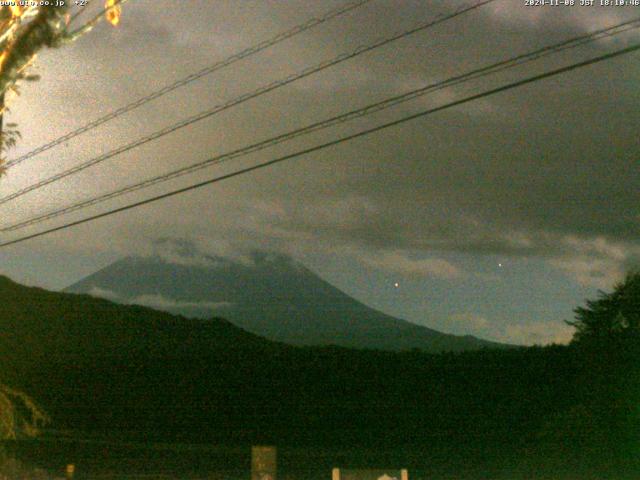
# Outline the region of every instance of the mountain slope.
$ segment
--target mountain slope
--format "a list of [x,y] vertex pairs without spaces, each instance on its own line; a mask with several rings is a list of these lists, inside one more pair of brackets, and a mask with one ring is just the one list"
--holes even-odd
[[284,256],[255,253],[250,262],[243,263],[209,256],[173,264],[158,257],[130,257],[122,259],[69,287],[64,291],[101,296],[124,304],[145,304],[159,309],[192,317],[222,316],[246,330],[269,339],[296,345],[336,345],[348,347],[399,350],[418,348],[431,352],[468,350],[500,345],[470,336],[449,335],[390,316],[370,308],[331,285],[300,264]]
[[53,292],[38,288],[22,286],[0,275],[0,299],[2,307],[0,314],[0,352],[22,360],[44,358],[50,360],[72,356],[87,358],[112,357],[121,355],[172,356],[184,354],[195,355],[207,353],[214,350],[271,345],[268,341],[244,331],[228,322],[219,318],[203,319],[188,319],[136,305],[125,306],[86,295],[75,295]]

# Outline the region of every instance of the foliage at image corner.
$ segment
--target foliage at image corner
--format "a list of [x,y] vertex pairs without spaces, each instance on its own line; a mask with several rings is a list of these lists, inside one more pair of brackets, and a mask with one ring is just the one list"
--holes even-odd
[[[85,7],[80,7],[72,16],[69,2],[56,6],[41,6],[37,5],[21,6],[19,4],[0,7],[0,120],[7,109],[7,103],[10,96],[19,94],[19,81],[36,81],[40,77],[29,73],[38,52],[45,48],[58,48],[74,41],[92,29],[102,18],[106,18],[112,25],[117,25],[120,19],[121,5],[125,0],[106,0],[103,10],[92,19],[76,26],[74,21],[82,14]],[[6,151],[14,146],[21,135],[16,124],[7,123],[4,127],[0,121],[0,177],[7,171],[4,167]]]
[[609,348],[627,345],[637,345],[640,341],[640,270],[628,272],[623,281],[618,282],[610,293],[599,291],[597,299],[586,301],[586,306],[574,308],[575,320],[565,322],[576,329],[572,341],[572,345],[587,347],[605,347]]
[[37,435],[40,429],[49,422],[49,418],[43,410],[27,395],[4,384],[0,384],[0,440],[12,440],[27,437],[33,437]]

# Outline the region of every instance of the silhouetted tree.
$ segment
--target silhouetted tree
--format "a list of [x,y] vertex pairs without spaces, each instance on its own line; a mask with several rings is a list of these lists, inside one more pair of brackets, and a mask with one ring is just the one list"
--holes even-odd
[[48,417],[34,402],[30,397],[19,391],[2,384],[0,384],[0,440],[13,439],[35,436],[42,425],[48,421]]
[[6,94],[18,94],[18,85],[20,81],[35,81],[39,76],[28,73],[38,52],[46,48],[56,48],[72,42],[90,30],[104,17],[115,26],[119,22],[121,5],[126,0],[105,0],[104,9],[93,18],[80,24],[76,21],[81,15],[85,7],[77,6],[73,14],[71,6],[72,2],[67,0],[56,2],[39,2],[35,1],[23,2],[4,2],[0,9],[0,176],[3,172],[2,157],[8,148],[13,147],[20,136],[15,124],[3,124],[2,118],[7,102]]
[[616,284],[612,293],[599,292],[598,300],[587,300],[586,307],[579,307],[574,310],[576,320],[566,322],[576,328],[573,338],[573,343],[594,343],[605,344],[619,340],[640,340],[640,272],[628,273],[624,281]]

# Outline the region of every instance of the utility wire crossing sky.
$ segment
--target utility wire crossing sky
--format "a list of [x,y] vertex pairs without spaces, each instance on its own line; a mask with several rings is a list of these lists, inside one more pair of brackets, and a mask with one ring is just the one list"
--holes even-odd
[[[594,287],[607,288],[640,258],[640,243],[636,160],[638,137],[631,125],[637,124],[637,62],[638,10],[610,8],[532,9],[510,0],[475,2],[407,1],[400,4],[377,0],[354,2],[215,3],[196,0],[168,17],[159,3],[142,0],[129,3],[124,23],[115,31],[106,29],[68,49],[68,61],[42,55],[43,81],[26,86],[11,115],[27,134],[2,184],[3,219],[0,228],[4,235],[0,260],[11,276],[45,286],[67,284],[122,255],[148,252],[158,238],[187,238],[209,252],[264,248],[292,254],[351,294],[384,311],[446,331],[469,333],[504,341],[543,342],[567,338],[561,323]],[[159,205],[156,201],[214,183],[219,187]],[[36,241],[38,237],[91,221],[92,227]],[[302,156],[310,157],[285,169],[264,167]],[[221,169],[209,178],[195,177],[198,171],[215,166]],[[29,228],[64,216],[62,223],[38,230]],[[106,209],[72,215],[109,201],[115,202]],[[114,216],[144,204],[144,213]],[[408,122],[438,112],[434,122]],[[42,128],[44,118],[66,120]],[[255,156],[269,147],[269,161]],[[50,259],[67,258],[63,269]],[[315,64],[310,57],[328,58]]]

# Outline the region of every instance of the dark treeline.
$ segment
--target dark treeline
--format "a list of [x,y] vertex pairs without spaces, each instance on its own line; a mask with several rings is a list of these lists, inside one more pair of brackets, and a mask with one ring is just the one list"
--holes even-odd
[[[4,352],[5,379],[37,400],[52,417],[55,429],[144,441],[197,442],[235,446],[269,442],[284,448],[317,448],[344,452],[328,461],[367,465],[392,462],[435,476],[478,474],[523,478],[535,472],[537,477],[568,478],[637,478],[640,468],[637,453],[640,442],[640,343],[633,337],[564,346],[533,347],[433,355],[417,351],[397,353],[352,350],[334,347],[297,348],[265,341],[245,333],[220,320],[208,322],[190,321],[139,307],[120,306],[83,296],[57,294],[21,287],[16,291],[38,297],[40,317],[14,310],[24,323],[11,322],[15,348]],[[41,348],[29,356],[19,342],[40,344]]]
[[404,453],[413,452],[414,469],[422,465],[479,465],[498,469],[531,461],[532,468],[565,468],[587,472],[630,471],[637,456],[640,399],[637,370],[638,349],[588,351],[573,347],[547,347],[505,351],[484,351],[459,354],[425,355],[418,352],[394,354],[333,349],[286,349],[273,354],[264,351],[220,352],[204,357],[108,358],[56,363],[29,373],[21,386],[42,402],[59,427],[90,432],[115,433],[140,440],[181,441],[239,445],[268,442],[282,446],[337,447],[365,446],[369,449],[402,448]]

